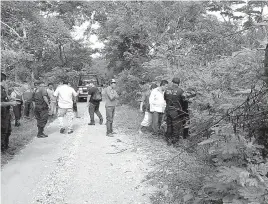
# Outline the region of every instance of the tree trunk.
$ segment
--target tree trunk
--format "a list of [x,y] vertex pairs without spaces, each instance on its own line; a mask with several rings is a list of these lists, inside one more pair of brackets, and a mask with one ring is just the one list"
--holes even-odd
[[18,75],[17,70],[17,66],[15,66],[15,81],[17,84],[18,80]]
[[59,53],[60,51],[59,55],[60,53],[60,59],[62,64],[62,68],[63,67],[65,63],[63,57],[62,49],[62,45],[60,42],[59,47]]

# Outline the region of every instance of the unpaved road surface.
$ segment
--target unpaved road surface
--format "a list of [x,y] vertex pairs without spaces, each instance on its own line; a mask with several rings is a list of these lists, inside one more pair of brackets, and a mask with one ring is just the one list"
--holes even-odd
[[[58,122],[57,120],[52,123],[45,129],[49,136],[48,138],[36,138],[6,165],[3,168],[1,174],[1,204],[29,204],[33,203],[38,204],[103,204],[146,204],[150,203],[150,196],[156,189],[142,181],[150,170],[149,162],[145,154],[135,151],[134,143],[131,138],[123,134],[117,128],[118,134],[112,138],[106,137],[106,126],[98,124],[98,118],[95,118],[96,126],[88,126],[89,118],[85,103],[79,103],[78,108],[81,118],[74,119],[74,134],[59,134]],[[105,119],[105,110],[102,103],[100,109]]]

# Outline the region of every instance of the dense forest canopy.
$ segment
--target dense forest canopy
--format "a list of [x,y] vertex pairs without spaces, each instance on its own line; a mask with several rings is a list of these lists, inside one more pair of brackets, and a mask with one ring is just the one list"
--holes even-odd
[[[215,1],[210,1],[31,1],[1,1],[1,69],[6,71],[10,80],[19,83],[23,81],[30,82],[41,77],[48,82],[57,82],[62,74],[71,77],[94,70],[107,80],[113,76],[118,79],[118,87],[121,94],[121,103],[136,105],[144,83],[157,82],[177,76],[181,78],[182,89],[195,91],[197,95],[191,102],[190,108],[191,116],[190,130],[193,144],[205,145],[209,152],[208,157],[213,160],[216,166],[214,171],[204,178],[206,184],[201,183],[198,201],[221,201],[235,203],[267,203],[267,176],[268,167],[263,158],[267,156],[268,143],[267,118],[268,50],[268,1]],[[105,45],[103,49],[93,49],[86,43],[93,34]],[[88,25],[81,39],[75,39],[72,34],[77,26],[84,25]],[[97,53],[101,56],[97,58],[91,56]],[[204,141],[204,136],[210,138]]]
[[[126,70],[131,70],[137,72],[144,73],[143,67],[155,62],[164,62],[166,68],[173,72],[186,65],[205,65],[224,56],[229,56],[245,47],[252,49],[261,47],[261,43],[265,43],[266,31],[265,26],[261,26],[265,18],[264,12],[268,2],[260,1],[250,1],[246,3],[242,1],[213,1],[197,2],[193,1],[185,2],[176,1],[158,2],[122,2],[112,1],[104,2],[54,1],[22,2],[4,1],[1,6],[1,24],[2,68],[11,73],[16,80],[26,80],[27,76],[38,77],[56,68],[69,68],[76,71],[86,70],[91,67],[93,53],[99,52],[108,63],[107,67],[114,75]],[[101,50],[94,50],[82,42],[88,39],[92,34],[96,34],[101,41],[105,44],[105,48]],[[71,34],[75,26],[79,26],[89,21],[83,40],[74,40]],[[213,13],[220,14],[225,21],[220,21]],[[99,29],[91,29],[95,24],[99,25]],[[15,72],[11,72],[14,68]],[[152,80],[155,75],[151,79],[144,80]]]

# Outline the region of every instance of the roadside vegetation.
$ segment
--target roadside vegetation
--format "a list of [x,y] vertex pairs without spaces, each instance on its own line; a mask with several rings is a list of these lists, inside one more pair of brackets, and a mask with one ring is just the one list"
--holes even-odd
[[[267,92],[268,76],[268,27],[265,9],[268,5],[267,1],[211,1],[195,2],[191,1],[123,2],[81,2],[77,1],[63,2],[10,2],[1,3],[2,18],[1,23],[1,69],[6,71],[11,82],[18,85],[23,82],[31,83],[39,78],[49,82],[57,83],[61,76],[69,76],[74,82],[79,74],[94,71],[107,80],[113,77],[118,80],[118,89],[122,97],[120,103],[137,107],[141,92],[148,83],[158,82],[162,79],[170,80],[175,76],[181,77],[181,85],[184,90],[194,91],[197,95],[190,102],[190,119],[189,127],[191,134],[187,140],[181,142],[178,147],[171,148],[165,146],[161,138],[153,144],[162,146],[165,152],[157,151],[151,156],[159,162],[159,170],[151,173],[146,179],[156,185],[160,185],[163,190],[152,198],[153,203],[261,203],[268,203],[268,165],[267,161],[268,151],[268,96]],[[103,49],[92,49],[85,43],[92,34],[96,34],[101,42],[105,45]],[[85,21],[89,24],[84,33],[84,39],[75,40],[73,33],[75,26],[81,26]],[[141,116],[136,117],[126,114],[129,124],[130,132],[135,133]],[[101,57],[97,58],[90,57],[95,53],[99,53]],[[213,15],[215,11],[219,17]],[[153,140],[147,134],[148,139]]]
[[2,167],[6,164],[17,154],[29,143],[33,140],[32,139],[36,136],[36,127],[35,123],[36,123],[34,119],[30,120],[26,120],[24,119],[21,121],[23,125],[19,127],[15,127],[14,125],[14,121],[12,121],[12,135],[10,136],[9,145],[10,147],[7,152],[1,154],[1,167]]

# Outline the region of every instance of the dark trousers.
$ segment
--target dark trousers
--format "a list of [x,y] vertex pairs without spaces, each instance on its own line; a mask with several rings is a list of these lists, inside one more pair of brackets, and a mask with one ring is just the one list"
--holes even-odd
[[1,151],[3,151],[7,149],[8,147],[9,142],[9,138],[11,134],[11,117],[9,114],[5,120],[1,121]]
[[19,104],[15,106],[14,105],[13,110],[15,118],[16,121],[20,120],[21,116],[22,108],[22,104]]
[[187,120],[189,123],[189,116],[185,116],[187,117],[184,117],[183,122],[183,138],[186,139],[189,135],[189,129],[190,128],[186,127],[187,123]]
[[36,106],[35,109],[35,111],[34,111],[37,122],[37,127],[40,128],[44,128],[46,126],[48,119],[49,115],[48,114],[48,108]]
[[24,104],[24,115],[27,117],[29,117],[31,106],[32,108],[32,102],[30,102],[26,101]]
[[153,133],[158,134],[159,132],[159,131],[161,124],[163,116],[163,113],[155,112],[153,112],[152,117],[152,125]]
[[99,110],[100,103],[92,104],[94,103],[89,103],[89,112],[91,123],[95,123],[94,117],[94,113],[96,113],[96,114],[99,118],[100,120],[103,119],[103,118]]
[[166,124],[167,122],[167,127],[166,136],[167,140],[171,141],[172,142],[176,142],[180,139],[179,138],[183,136],[183,118],[180,117],[176,118],[172,118],[167,112]]
[[76,102],[73,102],[73,111],[76,112],[78,111],[77,104]]
[[110,107],[106,107],[106,120],[107,134],[112,133],[113,131],[113,123],[115,111],[115,106],[108,106]]
[[187,122],[189,123],[190,120],[189,115],[189,109],[188,111],[189,106],[189,102],[186,100],[184,100],[182,104],[182,106],[184,114],[182,115],[183,119],[183,138],[186,139],[189,135],[189,129],[190,128],[186,127],[187,126]]

